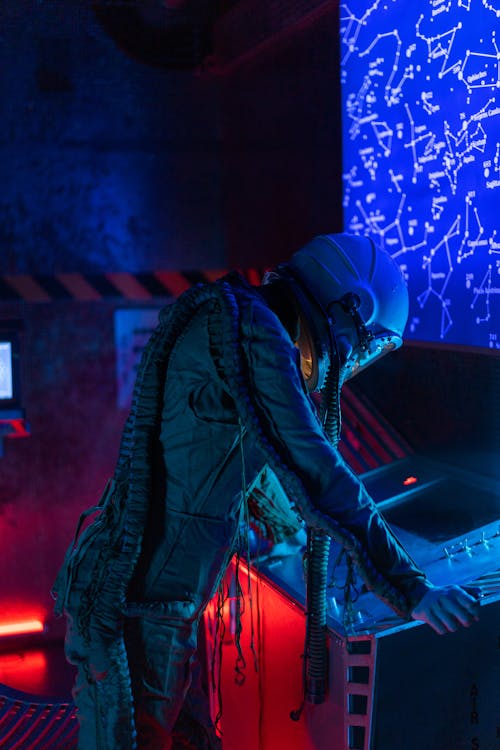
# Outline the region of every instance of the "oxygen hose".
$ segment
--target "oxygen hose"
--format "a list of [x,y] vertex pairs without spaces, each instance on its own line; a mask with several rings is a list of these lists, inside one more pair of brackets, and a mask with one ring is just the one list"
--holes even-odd
[[323,532],[308,529],[307,601],[306,648],[306,665],[305,699],[311,704],[322,704],[325,700],[328,684],[328,654],[326,640],[326,597],[327,577],[330,543],[330,537]]
[[[325,701],[328,684],[328,654],[326,638],[326,604],[327,574],[331,539],[326,533],[308,528],[308,560],[306,581],[307,599],[306,647],[305,651],[306,665],[305,690],[305,700],[313,704],[320,704]],[[341,428],[340,409],[339,367],[337,362],[337,366],[329,366],[321,404],[320,418],[327,437],[335,446],[338,442]],[[336,352],[332,334],[331,351]]]

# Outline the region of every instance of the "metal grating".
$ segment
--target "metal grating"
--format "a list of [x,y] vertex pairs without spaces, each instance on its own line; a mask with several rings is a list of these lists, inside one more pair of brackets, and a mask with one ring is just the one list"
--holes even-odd
[[361,474],[413,454],[413,450],[404,439],[364,396],[353,391],[350,386],[346,385],[342,389],[341,405],[343,424],[342,439],[339,445],[339,450],[343,457],[355,472]]
[[26,694],[1,685],[0,690],[0,747],[10,750],[76,750],[78,726],[75,706],[71,703],[55,700],[51,702],[46,699]]

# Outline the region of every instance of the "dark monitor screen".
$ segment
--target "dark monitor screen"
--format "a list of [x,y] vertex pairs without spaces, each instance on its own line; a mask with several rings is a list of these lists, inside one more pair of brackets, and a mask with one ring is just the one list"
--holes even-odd
[[470,0],[411,2],[404,0],[349,0],[340,7],[343,134],[344,231],[370,235],[399,262],[407,280],[410,294],[410,315],[405,337],[416,340],[500,349],[500,4]]
[[409,496],[397,504],[382,511],[385,519],[390,523],[433,542],[445,541],[466,534],[470,531],[500,519],[500,494],[471,485],[452,478],[446,478]]

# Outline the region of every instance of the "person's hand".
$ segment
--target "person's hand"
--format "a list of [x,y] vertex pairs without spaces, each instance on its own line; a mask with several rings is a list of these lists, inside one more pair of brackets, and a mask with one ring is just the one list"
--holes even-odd
[[478,599],[459,586],[453,585],[447,585],[430,588],[410,614],[414,620],[420,620],[428,624],[440,635],[455,631],[459,626],[469,627],[473,622],[478,620],[479,603]]

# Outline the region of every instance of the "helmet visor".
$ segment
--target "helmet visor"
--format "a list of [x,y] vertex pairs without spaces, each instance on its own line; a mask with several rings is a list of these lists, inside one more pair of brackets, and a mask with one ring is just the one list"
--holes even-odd
[[309,392],[312,392],[318,389],[322,382],[325,368],[324,357],[324,346],[312,334],[310,325],[302,313],[300,317],[300,333],[295,345],[299,349],[300,357],[300,366],[303,378]]

